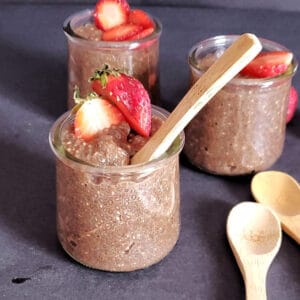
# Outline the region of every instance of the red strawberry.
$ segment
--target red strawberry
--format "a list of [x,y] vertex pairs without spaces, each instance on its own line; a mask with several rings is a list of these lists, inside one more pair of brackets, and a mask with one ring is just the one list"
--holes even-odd
[[293,55],[292,53],[285,51],[273,51],[271,52],[265,52],[261,53],[243,69],[240,73],[244,76],[258,78],[268,78],[278,76],[284,73],[288,68],[292,61]]
[[148,28],[146,29],[145,29],[139,32],[133,36],[128,39],[129,40],[136,40],[141,39],[151,34],[154,30],[154,28]]
[[149,136],[151,128],[151,105],[149,96],[142,83],[133,77],[117,72],[114,70],[109,70],[107,64],[101,71],[97,71],[92,79],[92,89],[98,94],[113,102],[121,111],[132,129],[142,136]]
[[129,23],[130,23],[142,26],[144,29],[149,28],[154,28],[154,23],[150,16],[144,11],[139,9],[134,9],[136,10],[131,10],[129,14]]
[[100,131],[111,126],[112,125],[116,125],[120,123],[125,120],[122,114],[117,107],[108,101],[100,98],[93,98],[95,99],[88,100],[83,103],[76,113],[75,117],[74,124],[75,135],[80,138],[84,139],[86,141],[90,140]]
[[293,117],[295,113],[297,107],[298,101],[298,94],[296,89],[292,86],[290,90],[289,97],[288,107],[286,123],[289,123]]
[[94,20],[96,27],[103,31],[106,31],[116,26],[127,23],[130,9],[128,2],[125,0],[99,0],[96,5],[94,13]]
[[115,27],[105,32],[103,32],[102,36],[102,40],[107,41],[122,41],[127,40],[133,36],[134,36],[144,29],[141,26],[133,24],[124,24]]

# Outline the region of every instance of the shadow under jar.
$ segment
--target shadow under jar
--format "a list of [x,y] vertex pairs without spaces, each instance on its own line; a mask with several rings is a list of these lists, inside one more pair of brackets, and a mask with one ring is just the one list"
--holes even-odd
[[[281,155],[285,141],[286,119],[288,99],[292,78],[297,68],[297,62],[294,57],[291,69],[283,75],[272,78],[249,78],[238,76],[233,79],[223,88],[213,98],[198,114],[190,123],[185,130],[186,138],[184,152],[192,164],[200,169],[210,173],[221,175],[245,175],[264,170],[273,165]],[[194,46],[189,53],[189,62],[191,78],[191,85],[195,82],[238,36],[218,36],[203,41]],[[265,39],[260,39],[263,46],[263,51],[290,51],[281,45]]]
[[68,109],[72,108],[74,105],[73,97],[74,87],[79,86],[82,95],[87,95],[92,91],[90,86],[89,79],[94,73],[96,69],[101,69],[106,64],[140,80],[149,93],[151,100],[153,104],[158,104],[160,95],[159,94],[159,41],[162,29],[162,25],[156,18],[152,18],[155,24],[155,29],[153,33],[146,37],[138,40],[126,41],[101,41],[101,31],[94,26],[93,19],[93,10],[88,9],[79,12],[69,17],[64,23],[63,29],[68,41]]
[[[93,166],[71,156],[62,143],[64,129],[74,120],[66,112],[54,124],[49,134],[50,145],[56,157],[57,216],[57,230],[59,241],[66,252],[77,261],[86,266],[102,270],[119,272],[135,270],[145,268],[162,260],[173,248],[178,240],[180,229],[180,200],[179,167],[179,154],[183,148],[184,134],[180,135],[167,152],[161,157],[145,164],[101,167]],[[167,117],[166,111],[153,106],[153,115],[163,120]]]

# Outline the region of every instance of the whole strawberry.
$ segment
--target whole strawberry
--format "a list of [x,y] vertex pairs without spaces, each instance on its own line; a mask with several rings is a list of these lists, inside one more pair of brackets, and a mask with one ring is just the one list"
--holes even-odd
[[289,97],[288,107],[286,123],[289,123],[292,119],[295,113],[297,107],[298,101],[298,94],[296,89],[292,86],[290,90]]
[[101,71],[97,70],[91,79],[92,83],[92,88],[97,94],[114,103],[122,113],[132,129],[142,136],[148,137],[151,129],[151,102],[148,93],[140,81],[123,73],[120,73],[116,70],[110,69],[106,64]]

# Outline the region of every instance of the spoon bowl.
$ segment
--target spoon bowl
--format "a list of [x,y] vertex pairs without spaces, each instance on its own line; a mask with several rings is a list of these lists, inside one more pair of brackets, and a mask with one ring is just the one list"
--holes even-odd
[[267,171],[256,174],[253,178],[251,184],[251,191],[253,196],[257,202],[262,203],[273,209],[276,213],[281,221],[283,230],[299,243],[300,243],[300,187],[297,181],[292,177],[284,172],[276,171]]
[[246,298],[249,300],[254,299],[258,300],[262,299],[266,299],[266,279],[269,268],[281,245],[281,231],[280,222],[275,214],[266,206],[258,203],[248,202],[242,202],[234,207],[228,215],[227,224],[227,236],[232,250],[244,279],[246,290]]

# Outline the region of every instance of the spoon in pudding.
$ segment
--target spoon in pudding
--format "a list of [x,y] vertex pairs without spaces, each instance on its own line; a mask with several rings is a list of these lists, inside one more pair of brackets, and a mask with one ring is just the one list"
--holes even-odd
[[265,171],[256,174],[253,178],[251,184],[251,192],[256,201],[265,204],[274,210],[281,222],[282,229],[289,235],[300,245],[300,187],[298,182],[292,177],[284,172],[276,171]]
[[262,49],[262,45],[256,36],[252,34],[246,33],[238,38],[229,48],[225,50],[222,56],[218,59],[210,67],[198,80],[191,88],[179,103],[167,119],[156,132],[148,141],[134,156],[131,161],[131,164],[145,163],[149,161],[157,158],[167,151],[175,139],[191,120],[209,101],[219,90],[242,70]]
[[241,202],[234,207],[230,212],[227,219],[227,225],[226,227],[228,240],[241,272],[244,280],[247,300],[262,300],[267,299],[266,286],[266,280],[268,271],[270,266],[280,247],[282,238],[280,222],[275,214],[266,206],[262,204],[253,202]]

